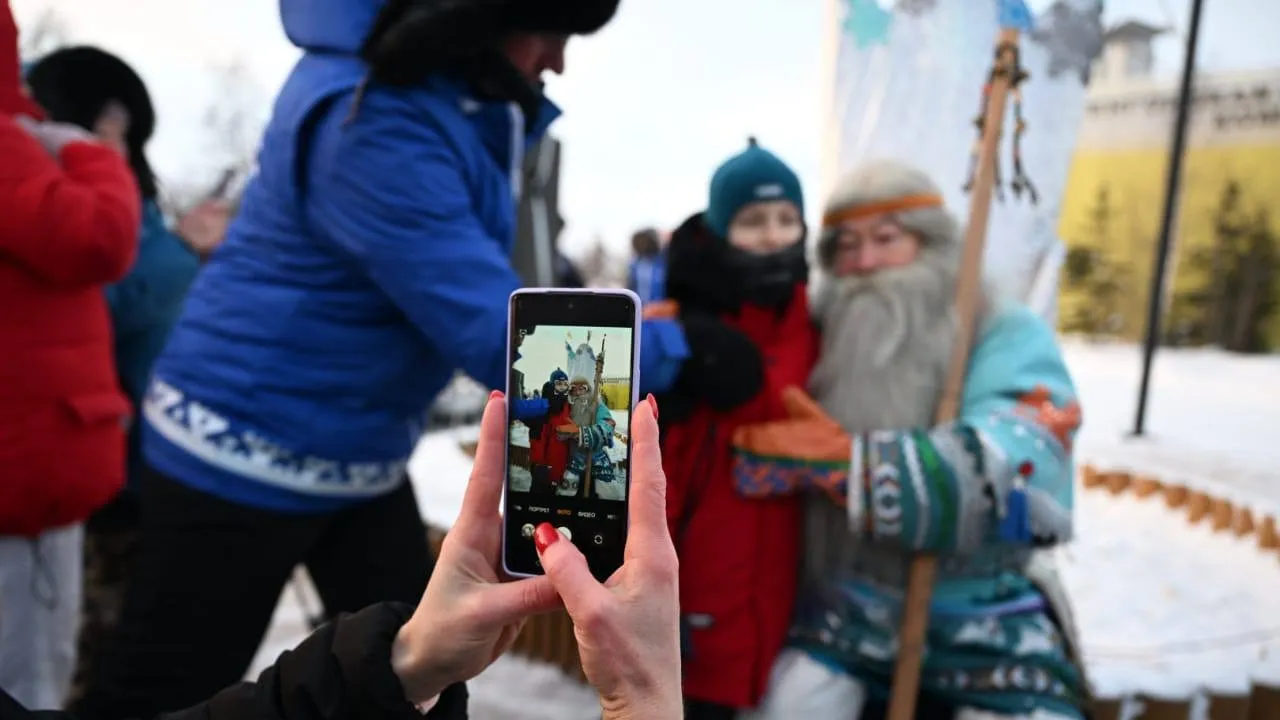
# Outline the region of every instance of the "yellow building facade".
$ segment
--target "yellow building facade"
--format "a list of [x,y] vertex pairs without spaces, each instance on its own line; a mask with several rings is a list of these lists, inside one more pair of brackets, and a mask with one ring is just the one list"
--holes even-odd
[[[1198,75],[1175,225],[1175,236],[1166,283],[1166,339],[1186,344],[1217,343],[1216,337],[1245,337],[1252,322],[1267,349],[1280,347],[1280,313],[1268,309],[1280,300],[1272,276],[1278,269],[1271,251],[1280,228],[1280,92],[1280,70]],[[1060,233],[1068,246],[1068,262],[1063,272],[1058,315],[1061,331],[1141,339],[1160,226],[1177,92],[1176,78],[1151,78],[1141,38],[1112,38],[1093,83],[1060,213]],[[1228,246],[1242,258],[1227,269]]]

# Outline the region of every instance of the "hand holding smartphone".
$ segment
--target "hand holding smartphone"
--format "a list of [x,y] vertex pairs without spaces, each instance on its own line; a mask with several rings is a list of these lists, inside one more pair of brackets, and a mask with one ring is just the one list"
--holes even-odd
[[629,290],[527,289],[512,293],[509,310],[507,460],[504,498],[503,567],[512,576],[543,575],[533,540],[534,527],[546,521],[582,551],[594,576],[603,581],[621,566],[626,537],[631,456],[627,441],[631,412],[637,401],[640,299]]

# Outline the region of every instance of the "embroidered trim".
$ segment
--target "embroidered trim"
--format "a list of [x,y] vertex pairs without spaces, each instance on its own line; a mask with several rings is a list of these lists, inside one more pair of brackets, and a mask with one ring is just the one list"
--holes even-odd
[[846,492],[850,527],[856,532],[861,532],[865,522],[867,483],[865,471],[865,446],[861,435],[855,435],[852,440],[850,471],[846,487]]
[[898,435],[891,432],[875,432],[868,435],[870,476],[869,489],[871,515],[873,519],[872,536],[880,539],[901,537],[903,530],[903,509],[901,480],[897,464]]
[[206,405],[187,398],[183,392],[158,378],[153,378],[143,403],[143,414],[154,429],[175,446],[213,466],[242,477],[305,494],[333,497],[367,498],[382,495],[394,489],[405,476],[408,458],[384,462],[344,462],[311,455],[299,456],[253,430],[226,418]]
[[935,501],[932,516],[937,517],[937,526],[932,528],[930,547],[937,548],[945,547],[953,548],[955,544],[961,501],[957,475],[949,469],[930,436],[924,432],[916,431],[913,444],[915,452],[912,456],[929,482]]
[[[934,515],[940,510],[945,513],[945,507],[941,508],[931,501],[933,497],[925,486],[925,478],[917,452],[919,445],[913,433],[904,433],[900,438],[901,451],[904,458],[904,464],[916,495],[916,531],[914,541],[914,548],[925,548],[929,533],[942,525],[933,521]],[[930,478],[935,490],[941,489],[935,478]],[[940,500],[946,496],[944,488],[942,493],[937,494]]]

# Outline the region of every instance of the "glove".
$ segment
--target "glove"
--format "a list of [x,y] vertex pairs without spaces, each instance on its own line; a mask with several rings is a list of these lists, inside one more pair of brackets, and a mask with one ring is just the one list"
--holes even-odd
[[713,409],[721,411],[731,410],[751,400],[763,389],[765,381],[763,359],[755,344],[744,334],[716,318],[705,315],[690,315],[682,318],[682,325],[690,350],[690,357],[686,360],[676,384],[678,391],[702,398]]
[[741,495],[753,498],[787,495],[813,489],[825,491],[839,505],[846,505],[853,442],[850,435],[803,391],[795,387],[787,387],[781,395],[789,419],[744,426],[737,429],[733,437],[735,485]]
[[48,153],[57,157],[65,146],[74,142],[96,142],[95,137],[87,131],[75,125],[63,123],[37,121],[25,116],[16,116],[14,121],[40,143]]

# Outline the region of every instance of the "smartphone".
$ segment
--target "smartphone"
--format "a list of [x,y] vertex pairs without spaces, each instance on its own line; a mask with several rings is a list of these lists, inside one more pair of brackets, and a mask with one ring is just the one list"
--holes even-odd
[[531,576],[543,574],[533,541],[534,528],[548,521],[582,551],[594,576],[603,581],[621,566],[626,539],[631,466],[629,422],[638,394],[640,299],[628,289],[520,289],[510,296],[509,311],[506,470],[504,500],[503,567],[512,576]]

